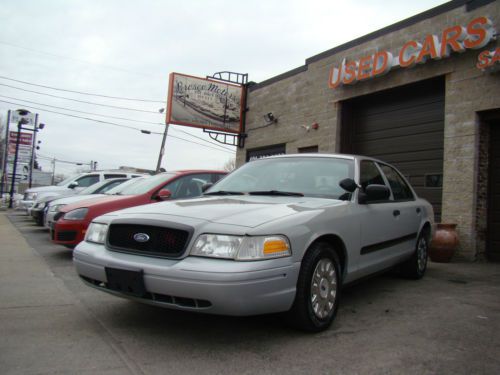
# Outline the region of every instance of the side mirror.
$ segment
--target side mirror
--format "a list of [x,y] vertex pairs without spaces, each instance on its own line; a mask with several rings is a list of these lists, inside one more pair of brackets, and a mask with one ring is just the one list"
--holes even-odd
[[215,184],[211,183],[206,183],[204,184],[203,184],[201,188],[202,192],[203,193]]
[[354,180],[350,178],[345,178],[347,179],[344,179],[339,182],[339,186],[343,189],[350,193],[353,193],[358,187],[358,186]]
[[69,189],[73,189],[79,186],[78,182],[75,181],[75,182],[70,183],[68,186]]
[[162,189],[158,192],[157,197],[157,199],[161,201],[167,200],[170,199],[172,194],[170,190],[166,189]]
[[382,201],[387,200],[390,196],[390,191],[388,187],[384,185],[374,184],[366,186],[364,193],[359,195],[359,203],[363,204],[378,201]]

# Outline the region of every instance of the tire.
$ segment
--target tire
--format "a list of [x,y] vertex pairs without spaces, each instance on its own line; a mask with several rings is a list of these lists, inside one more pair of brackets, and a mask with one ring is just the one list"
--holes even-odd
[[291,309],[288,313],[288,321],[297,328],[309,332],[319,332],[327,329],[331,324],[335,318],[339,302],[341,285],[340,272],[340,263],[337,255],[330,243],[318,242],[311,247],[306,253],[303,259],[298,279],[295,299]]
[[427,267],[428,257],[428,252],[429,240],[426,232],[422,232],[419,236],[416,243],[416,247],[414,252],[410,259],[403,263],[401,267],[401,273],[404,277],[417,280],[417,279],[421,279],[424,275]]

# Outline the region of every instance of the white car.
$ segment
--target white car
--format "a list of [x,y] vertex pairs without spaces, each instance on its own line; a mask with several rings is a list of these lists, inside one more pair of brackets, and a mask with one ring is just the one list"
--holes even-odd
[[113,195],[118,193],[125,188],[145,178],[146,177],[137,177],[130,179],[114,179],[106,180],[91,186],[83,190],[76,195],[55,199],[49,202],[46,208],[46,213],[44,219],[44,226],[50,229],[55,215],[59,212],[61,208],[69,204],[72,204],[81,201],[101,197],[107,195]]
[[417,279],[425,274],[427,263],[427,249],[433,231],[434,217],[432,205],[417,196],[402,174],[389,164],[368,157],[344,155],[298,154],[272,157],[249,162],[212,186],[203,198],[146,205],[111,213],[95,218],[87,230],[85,240],[74,249],[74,264],[83,281],[90,286],[115,295],[171,309],[240,316],[284,312],[295,325],[307,331],[325,330],[334,320],[339,302],[342,286],[371,275],[398,266],[404,276]]
[[144,176],[143,174],[117,171],[95,171],[93,172],[83,173],[70,177],[56,185],[30,188],[25,191],[23,199],[19,203],[19,208],[26,210],[29,216],[31,214],[29,210],[37,199],[43,198],[74,195],[87,187],[106,179],[117,178],[130,178]]

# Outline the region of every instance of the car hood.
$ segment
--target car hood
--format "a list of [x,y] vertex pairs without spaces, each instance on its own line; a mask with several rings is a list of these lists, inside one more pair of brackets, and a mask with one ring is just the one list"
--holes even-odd
[[62,198],[52,198],[52,200],[49,205],[51,206],[58,205],[66,205],[71,204],[90,199],[103,197],[107,197],[107,195],[103,194],[88,194],[86,195],[78,195]]
[[71,190],[64,186],[45,186],[41,187],[37,187],[28,189],[24,192],[29,193],[33,193],[52,192],[61,192]]
[[331,199],[300,197],[237,196],[239,197],[220,197],[204,198],[166,202],[150,205],[139,206],[118,211],[111,214],[121,217],[136,217],[146,218],[161,215],[168,216],[168,220],[175,221],[175,218],[186,218],[206,221],[220,224],[235,225],[249,227],[255,227],[279,219],[308,211],[320,210],[328,206],[343,205],[347,202]]
[[118,202],[123,202],[124,206],[126,201],[135,201],[137,196],[135,195],[126,195],[122,196],[118,195],[108,195],[105,194],[101,195],[89,195],[86,199],[75,202],[68,204],[61,209],[61,212],[67,212],[71,211],[75,209],[87,207],[88,208],[99,207],[101,208],[107,206],[108,204],[112,206]]

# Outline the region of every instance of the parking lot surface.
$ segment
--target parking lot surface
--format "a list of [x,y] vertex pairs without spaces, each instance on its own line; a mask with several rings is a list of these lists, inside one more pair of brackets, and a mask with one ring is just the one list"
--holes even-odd
[[131,302],[85,287],[73,271],[71,250],[52,244],[46,230],[35,225],[31,218],[17,211],[0,211],[0,373],[6,374],[306,374],[500,374],[500,263],[430,263],[426,276],[420,281],[405,280],[391,274],[376,277],[344,289],[340,307],[336,320],[330,329],[319,334],[305,334],[287,327],[279,315],[239,318],[206,315],[173,311]]

